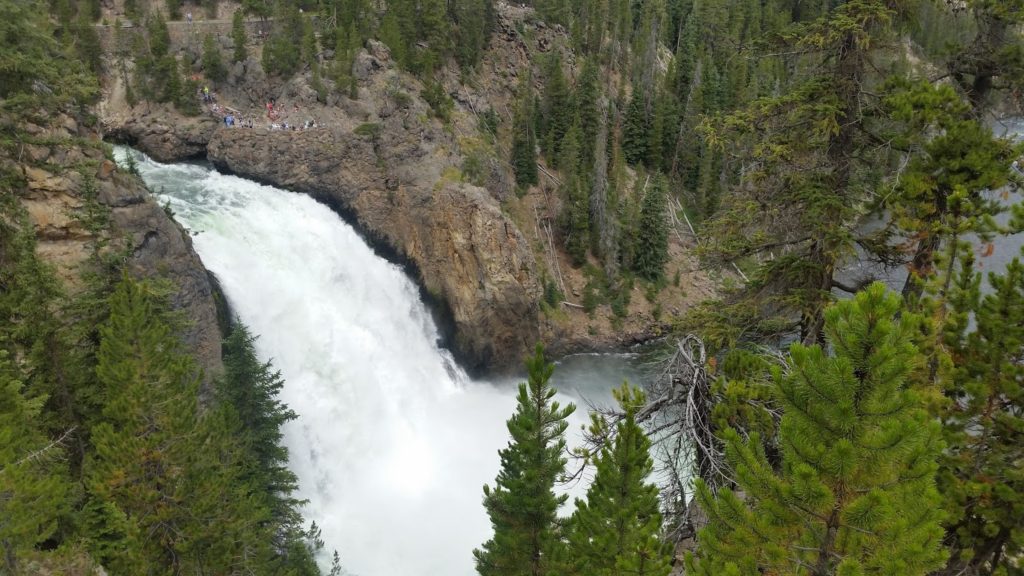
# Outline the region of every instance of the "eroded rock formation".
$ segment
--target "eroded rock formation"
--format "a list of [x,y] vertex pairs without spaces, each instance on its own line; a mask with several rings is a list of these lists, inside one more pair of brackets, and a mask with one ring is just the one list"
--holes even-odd
[[534,259],[521,233],[502,213],[498,204],[485,189],[459,182],[432,181],[432,156],[414,144],[423,134],[384,130],[373,136],[335,130],[290,131],[219,130],[209,144],[208,155],[216,166],[247,177],[304,192],[351,212],[362,229],[403,256],[414,266],[424,287],[448,308],[456,329],[455,349],[472,369],[517,367],[524,353],[538,339],[537,304],[540,290]]
[[[171,307],[180,311],[187,322],[182,334],[183,342],[194,353],[208,379],[220,370],[221,335],[218,326],[213,291],[206,272],[186,232],[169,217],[137,178],[120,170],[106,157],[97,132],[82,126],[70,116],[61,116],[46,126],[26,122],[19,127],[26,141],[15,158],[0,153],[0,162],[21,172],[27,185],[17,193],[36,231],[38,254],[52,265],[68,290],[73,292],[81,288],[81,278],[94,247],[100,242],[104,251],[123,257],[127,270],[138,278],[160,278],[172,282]],[[102,215],[89,216],[90,206],[98,207]]]

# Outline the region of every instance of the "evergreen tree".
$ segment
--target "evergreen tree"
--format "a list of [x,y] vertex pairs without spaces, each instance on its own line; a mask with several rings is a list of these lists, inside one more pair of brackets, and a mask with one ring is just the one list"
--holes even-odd
[[181,10],[182,4],[182,0],[165,0],[165,4],[169,20],[181,20],[182,18]]
[[[934,262],[938,253],[968,232],[986,240],[1001,230],[994,219],[1007,208],[989,195],[988,191],[1000,188],[1008,183],[1010,172],[1005,168],[1018,154],[1009,140],[994,137],[990,129],[973,117],[969,105],[958,96],[952,86],[894,80],[886,103],[896,123],[894,142],[912,151],[885,207],[892,214],[889,223],[893,236],[913,239],[909,270],[903,293],[912,299],[920,296],[928,279],[935,274]],[[954,267],[956,258],[947,259],[946,267]],[[944,275],[951,276],[954,270],[950,268]]]
[[640,277],[653,282],[661,281],[664,276],[664,267],[668,260],[668,236],[666,184],[664,176],[656,174],[644,195],[641,206],[638,226],[634,269]]
[[80,60],[85,63],[91,72],[98,75],[102,70],[102,61],[103,51],[97,31],[90,20],[83,13],[76,21],[72,36],[75,50]]
[[162,88],[158,94],[157,100],[161,102],[177,103],[182,97],[181,78],[179,73],[178,62],[176,58],[169,54],[157,61],[157,71],[156,78],[163,80]]
[[302,49],[302,59],[304,63],[312,68],[317,66],[319,62],[319,46],[312,22],[308,19],[303,19]]
[[227,76],[227,70],[222,60],[219,47],[216,45],[215,40],[212,34],[207,34],[204,39],[203,43],[202,64],[204,73],[206,77],[215,82],[221,82],[225,80]]
[[532,93],[530,81],[526,79],[520,84],[518,102],[515,113],[512,129],[512,156],[511,161],[517,185],[521,190],[538,183],[538,171],[536,163],[536,142],[534,129],[532,104],[534,99]]
[[629,164],[634,165],[641,163],[647,158],[650,139],[648,132],[649,128],[643,95],[635,91],[630,100],[623,123],[622,134],[622,147],[625,159]]
[[245,500],[255,506],[254,526],[249,529],[261,539],[263,555],[258,559],[269,573],[319,576],[312,552],[305,542],[306,538],[298,508],[301,503],[292,495],[297,488],[297,479],[288,467],[288,451],[282,444],[281,426],[297,416],[278,398],[285,381],[269,362],[260,362],[255,349],[256,339],[243,324],[236,321],[223,344],[224,373],[218,382],[216,398],[224,432],[216,437],[230,437],[237,446],[237,454],[229,454],[227,459],[237,462],[237,484]]
[[161,58],[168,55],[170,47],[170,33],[166,21],[161,13],[158,10],[155,15],[147,20],[146,27],[149,43],[149,51],[152,56],[156,58]]
[[48,441],[37,426],[44,398],[25,398],[22,383],[4,348],[6,343],[0,342],[0,572],[15,575],[21,573],[18,559],[52,536],[56,530],[59,516],[66,511],[68,503],[66,497],[69,485],[60,468],[59,453],[61,447]]
[[138,20],[140,16],[139,0],[124,0],[123,8],[126,17],[130,20],[134,21]]
[[240,443],[244,448],[248,471],[246,480],[252,484],[256,493],[278,500],[272,507],[276,518],[283,518],[294,503],[289,496],[296,488],[296,478],[287,466],[287,449],[281,445],[282,437],[281,426],[296,417],[295,413],[284,405],[278,397],[284,383],[279,372],[273,371],[270,362],[260,362],[255,351],[255,339],[244,325],[237,322],[223,344],[224,374],[217,387],[218,401],[231,409],[232,417],[236,419]]
[[178,342],[166,324],[158,320],[159,314],[147,287],[125,277],[111,297],[111,316],[102,328],[97,373],[108,399],[103,411],[104,420],[92,429],[95,453],[87,464],[88,487],[96,499],[114,505],[138,526],[138,541],[130,543],[120,556],[103,560],[108,567],[116,570],[150,572],[165,566],[182,567],[183,540],[188,520],[185,494],[181,492],[189,450],[197,447],[185,443],[195,427],[195,400],[199,387],[192,364],[178,353]]
[[[1004,90],[1019,95],[1024,81],[1024,60],[1022,56],[1024,11],[1016,0],[1000,0],[990,1],[970,0],[962,4],[938,6],[952,16],[957,30],[942,30],[947,57],[945,67],[959,87],[967,96],[972,108],[979,117],[993,104],[991,96],[996,90]],[[965,29],[975,28],[975,33],[962,34]]]
[[488,19],[488,13],[493,11],[493,7],[489,5],[491,0],[456,0],[453,4],[454,17],[458,26],[457,30],[458,38],[456,45],[456,56],[459,63],[466,70],[472,69],[479,61],[482,53],[490,39],[490,33]]
[[273,12],[273,5],[271,0],[241,0],[241,8],[244,13],[254,15],[264,19],[268,18]]
[[561,56],[557,52],[550,55],[545,67],[545,82],[542,107],[543,117],[544,151],[549,163],[556,168],[561,168],[558,164],[560,159],[562,142],[574,119],[574,110],[572,102],[572,95],[562,69]]
[[563,227],[566,239],[565,244],[575,266],[580,266],[585,263],[589,242],[589,214],[590,210],[589,191],[584,170],[580,165],[581,157],[581,140],[583,133],[578,116],[563,139],[559,164],[562,172],[563,182],[561,188],[561,193],[563,204]]
[[566,249],[572,260],[574,266],[582,266],[586,261],[587,252],[589,245],[590,224],[589,219],[589,199],[587,187],[578,174],[569,174],[563,186],[563,192],[566,214]]
[[447,13],[447,0],[419,0],[418,22],[419,26],[419,38],[426,42],[428,48],[421,53],[418,65],[418,70],[428,77],[432,74],[437,67],[442,64],[451,47],[450,28]]
[[335,52],[332,68],[332,76],[337,87],[351,94],[356,88],[356,82],[352,70],[356,55],[360,44],[354,23],[350,23],[346,29],[337,29]]
[[233,62],[243,62],[247,60],[248,54],[246,46],[247,40],[243,11],[237,9],[232,16],[232,30],[231,34],[234,47],[233,58]]
[[408,48],[406,43],[402,36],[401,27],[398,20],[398,12],[394,9],[389,9],[382,18],[378,33],[378,37],[390,50],[392,56],[399,66],[404,69],[408,69],[409,65]]
[[1020,360],[1024,355],[1024,265],[1016,258],[1008,265],[1004,275],[990,274],[991,293],[982,296],[980,275],[976,272],[969,247],[960,273],[952,287],[950,301],[952,310],[944,332],[944,345],[954,362],[947,364],[939,379],[950,402],[946,404],[942,417],[948,448],[942,455],[938,480],[949,514],[946,541],[952,551],[944,574],[1016,574],[1024,545],[1024,423],[1024,366]]
[[709,518],[709,525],[700,532],[698,555],[686,557],[688,575],[755,575],[765,573],[823,575],[885,574],[922,575],[942,566],[940,497],[935,487],[936,460],[942,450],[939,423],[928,417],[922,398],[906,384],[909,374],[920,365],[920,356],[909,340],[915,322],[906,315],[897,319],[901,301],[878,282],[849,300],[837,303],[826,311],[825,330],[832,354],[828,354],[819,346],[791,345],[789,370],[774,369],[775,394],[783,412],[778,436],[783,458],[779,472],[772,469],[756,432],[747,443],[731,428],[725,436],[727,457],[743,499],[731,490],[723,489],[715,496],[702,481],[697,481],[697,496]]
[[590,435],[608,439],[594,460],[596,472],[585,501],[577,499],[575,512],[570,521],[569,545],[574,573],[592,576],[667,576],[671,568],[671,547],[660,539],[661,524],[658,487],[646,481],[653,471],[653,462],[649,453],[651,442],[636,420],[637,411],[644,406],[645,398],[643,392],[626,384],[613,392],[624,414],[622,420],[615,424],[613,434],[609,422],[598,414],[591,414]]
[[568,425],[566,420],[576,408],[571,404],[563,408],[553,398],[556,392],[548,383],[555,367],[545,360],[542,348],[539,344],[532,358],[527,359],[528,382],[519,384],[516,413],[507,422],[511,440],[509,445],[500,451],[501,465],[494,488],[484,485],[484,503],[494,530],[494,536],[474,552],[477,570],[483,576],[521,575],[528,574],[539,576],[551,574],[556,560],[564,557],[564,544],[560,538],[557,511],[568,496],[557,496],[553,490],[554,484],[564,471],[566,462],[564,433]]
[[[889,46],[897,7],[880,0],[817,5],[828,11],[794,27],[789,44],[802,51],[808,64],[788,79],[787,90],[762,98],[728,115],[708,133],[711,140],[744,168],[742,178],[734,182],[705,230],[720,241],[707,254],[725,264],[755,261],[747,283],[730,292],[728,297],[705,307],[714,340],[730,342],[742,337],[783,337],[797,332],[806,345],[821,340],[824,312],[837,285],[835,275],[841,258],[855,250],[857,213],[874,195],[886,153],[871,136],[885,116],[877,113],[880,95],[864,87],[886,71],[874,65],[878,52]],[[726,105],[718,63],[713,58],[704,59],[701,89],[705,110],[721,110]],[[717,171],[713,157],[706,157],[707,169],[702,166],[703,188],[713,193]]]
[[289,2],[281,2],[278,7],[274,28],[263,48],[262,57],[262,65],[266,74],[277,75],[287,79],[298,71],[302,62],[302,49],[301,42],[304,32],[304,21],[297,5]]
[[101,328],[96,374],[106,393],[103,421],[92,428],[94,450],[87,461],[85,478],[90,502],[90,529],[106,538],[93,549],[107,567],[125,573],[183,573],[203,570],[225,573],[237,568],[251,571],[272,548],[268,537],[261,541],[258,526],[267,522],[269,511],[250,501],[238,474],[241,460],[239,446],[222,419],[200,416],[197,403],[199,380],[191,359],[184,355],[151,286],[124,277],[110,298],[110,317]]
[[576,89],[575,98],[579,121],[582,131],[580,142],[581,146],[580,163],[583,169],[590,169],[594,164],[597,141],[602,120],[599,82],[599,68],[593,59],[587,59],[583,66]]

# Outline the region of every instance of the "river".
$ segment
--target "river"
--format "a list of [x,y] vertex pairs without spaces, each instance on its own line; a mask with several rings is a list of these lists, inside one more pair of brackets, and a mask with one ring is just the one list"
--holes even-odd
[[[1021,258],[1024,247],[1024,231],[1015,234],[999,235],[994,237],[991,242],[982,242],[976,235],[968,235],[961,239],[971,244],[974,253],[977,269],[983,273],[982,292],[989,291],[989,272],[1001,273],[1014,258]],[[886,269],[880,265],[866,260],[866,253],[859,249],[837,273],[838,279],[847,284],[855,284],[866,278],[879,279],[892,289],[898,291],[902,290],[909,270],[904,267]],[[1019,191],[1006,188],[986,193],[988,197],[1001,203],[1007,210],[995,218],[996,222],[1003,227],[1009,225],[1011,220],[1010,206],[1021,201],[1022,197]],[[1024,118],[1009,117],[992,122],[992,129],[997,135],[1018,140],[1024,139]],[[861,225],[860,232],[867,233],[875,231],[884,225],[884,216],[874,215]],[[834,295],[847,298],[847,293],[836,290]]]
[[[489,537],[491,528],[481,503],[483,483],[492,483],[499,467],[498,450],[508,443],[505,421],[514,411],[515,381],[474,381],[439,344],[439,332],[414,283],[401,268],[376,255],[356,231],[329,209],[308,197],[221,173],[197,164],[159,164],[134,151],[142,178],[193,237],[194,245],[206,267],[217,276],[234,313],[258,335],[257,352],[280,370],[286,382],[280,397],[299,417],[283,428],[291,468],[299,479],[299,497],[308,500],[303,516],[321,527],[327,555],[336,548],[348,573],[360,576],[467,576],[474,573],[471,551]],[[562,402],[609,401],[611,389],[627,378],[635,382],[642,376],[636,358],[630,355],[583,355],[562,359],[553,379]],[[571,446],[587,418],[582,405],[571,422]],[[582,497],[583,483],[565,489]],[[128,149],[119,146],[115,152],[122,161]]]

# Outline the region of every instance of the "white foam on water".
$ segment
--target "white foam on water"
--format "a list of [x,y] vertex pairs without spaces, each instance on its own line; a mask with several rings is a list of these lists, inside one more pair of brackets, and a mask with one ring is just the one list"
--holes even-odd
[[[306,196],[222,174],[200,165],[158,164],[134,151],[143,179],[193,235],[194,244],[206,267],[217,276],[234,312],[258,336],[257,352],[281,371],[286,383],[280,398],[299,415],[283,429],[291,467],[299,479],[299,498],[309,500],[302,513],[321,527],[327,553],[337,549],[348,572],[362,576],[460,576],[474,574],[471,551],[490,536],[490,526],[481,502],[483,483],[492,483],[499,467],[498,449],[508,444],[505,422],[515,408],[513,386],[471,381],[438,343],[438,331],[416,287],[401,269],[376,255],[354,230],[329,209]],[[589,385],[605,391],[622,380],[620,375],[599,375]],[[574,417],[570,430],[578,430],[585,420],[583,406]],[[117,154],[123,158],[128,149],[118,147]],[[573,495],[582,495],[583,486],[575,487]]]

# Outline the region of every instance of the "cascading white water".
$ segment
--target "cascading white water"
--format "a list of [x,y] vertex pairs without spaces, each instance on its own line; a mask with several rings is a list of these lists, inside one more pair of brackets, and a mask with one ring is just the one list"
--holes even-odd
[[[481,503],[483,483],[492,483],[499,466],[497,450],[507,444],[505,421],[515,408],[512,385],[472,382],[437,343],[438,332],[414,285],[401,269],[376,256],[355,231],[326,207],[303,195],[283,191],[192,164],[161,165],[133,152],[144,180],[175,213],[175,218],[194,234],[194,246],[208,268],[218,277],[234,312],[259,336],[257,351],[280,369],[286,382],[281,399],[299,415],[284,431],[292,469],[299,478],[299,497],[309,500],[303,514],[321,527],[327,551],[337,549],[348,572],[362,576],[458,576],[474,574],[471,551],[489,537],[490,527]],[[556,371],[562,389],[603,396],[626,375],[636,381],[620,359],[606,359],[588,373],[585,360],[568,373]],[[578,431],[586,416],[580,408],[570,429]],[[121,159],[128,149],[118,148]]]

